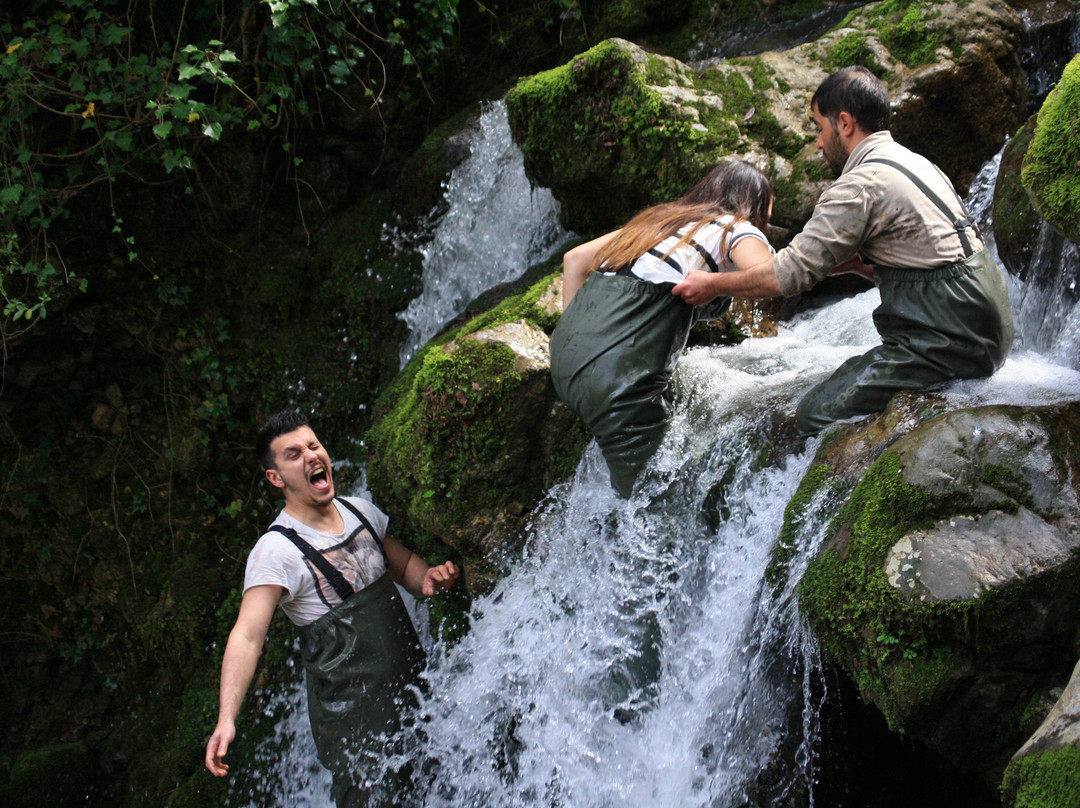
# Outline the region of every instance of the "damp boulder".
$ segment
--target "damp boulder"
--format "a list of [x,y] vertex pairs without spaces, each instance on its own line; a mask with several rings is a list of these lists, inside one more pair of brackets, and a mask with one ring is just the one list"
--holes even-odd
[[563,225],[582,234],[616,227],[642,207],[679,196],[701,176],[707,166],[727,157],[745,158],[769,173],[778,194],[773,219],[781,227],[797,229],[809,216],[813,203],[831,175],[815,149],[816,136],[809,113],[809,99],[820,82],[834,69],[856,63],[866,65],[885,80],[893,100],[895,138],[936,160],[963,192],[984,161],[993,156],[1026,116],[1027,92],[1020,59],[1020,20],[1003,0],[973,0],[965,3],[905,4],[876,3],[857,9],[819,40],[784,51],[690,64],[650,52],[622,39],[608,39],[560,67],[522,79],[505,97],[513,139],[522,148],[527,176],[538,185],[550,188],[562,206]]
[[368,482],[377,501],[397,518],[395,532],[426,553],[441,554],[448,545],[465,563],[470,592],[483,591],[493,579],[499,551],[521,539],[530,513],[550,486],[572,474],[587,438],[578,418],[557,400],[550,379],[548,336],[561,310],[561,284],[554,263],[536,269],[541,276],[482,313],[469,315],[424,346],[375,404],[375,423],[368,435]]
[[1077,128],[1080,117],[1080,54],[1066,66],[1059,83],[1050,93],[1036,116],[1033,134],[1023,161],[1021,178],[1038,213],[1066,238],[1080,244],[1080,140],[1077,136]]
[[1019,808],[1030,805],[1044,805],[1055,808],[1080,805],[1080,663],[1078,663],[1069,682],[1038,729],[1013,757],[1006,770],[1001,790],[1005,808]]
[[[1059,87],[1046,100],[1037,114],[1031,116],[1017,131],[1003,150],[993,192],[993,235],[999,258],[1007,270],[1034,287],[1055,290],[1071,303],[1080,297],[1080,265],[1057,259],[1067,250],[1077,251],[1080,239],[1080,147],[1075,142],[1076,117],[1080,108],[1080,57],[1076,57]],[[1065,117],[1068,137],[1062,138],[1061,125],[1070,103],[1073,107],[1071,124]]]
[[861,424],[845,425],[826,438],[810,481],[815,489],[831,488],[842,506],[836,511],[823,544],[799,584],[799,602],[827,658],[850,675],[864,698],[879,709],[891,727],[923,742],[965,768],[997,784],[1009,760],[1033,731],[1032,719],[1053,689],[1063,687],[1076,661],[1078,633],[1076,615],[1080,591],[1080,404],[1039,407],[988,406],[940,413],[932,397],[913,396]]

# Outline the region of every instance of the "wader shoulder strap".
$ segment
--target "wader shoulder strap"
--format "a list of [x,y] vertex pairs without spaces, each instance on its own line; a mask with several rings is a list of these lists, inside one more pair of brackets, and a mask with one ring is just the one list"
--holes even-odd
[[384,550],[382,539],[375,530],[368,519],[364,516],[360,510],[344,499],[339,497],[335,500],[356,516],[362,525],[369,533],[378,546],[383,556],[388,568],[389,568],[389,560]]
[[[705,247],[694,238],[690,238],[683,242],[697,252],[708,268],[709,272],[715,273],[721,271],[713,257]],[[666,255],[656,247],[652,247],[647,252],[651,255],[664,261],[685,277],[686,271],[681,266],[670,254]]]
[[324,576],[330,583],[341,600],[344,601],[354,594],[354,590],[348,583],[340,572],[321,554],[316,550],[293,529],[275,524],[270,526],[270,530],[276,531],[287,537]]
[[932,203],[942,211],[953,224],[961,241],[966,257],[970,257],[973,253],[973,248],[970,240],[966,232],[966,228],[972,228],[978,235],[978,228],[972,220],[960,196],[956,193],[956,198],[960,206],[961,215],[960,219],[954,219],[954,213],[944,201],[938,196],[919,178],[911,170],[897,162],[881,158],[872,158],[864,161],[870,163],[878,163],[890,166],[907,176]]

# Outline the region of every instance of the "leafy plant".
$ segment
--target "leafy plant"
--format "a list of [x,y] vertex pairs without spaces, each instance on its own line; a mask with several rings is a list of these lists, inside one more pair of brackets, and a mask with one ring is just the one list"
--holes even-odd
[[[291,154],[291,132],[318,113],[328,93],[352,104],[357,96],[376,109],[390,91],[408,99],[423,82],[423,69],[436,62],[451,33],[458,0],[247,0],[236,5],[194,0],[164,6],[145,0],[32,0],[13,9],[9,3],[0,13],[0,284],[4,307],[1,337],[5,342],[43,317],[59,290],[84,291],[88,272],[74,267],[55,228],[92,189],[102,190],[126,261],[137,261],[137,249],[116,209],[113,188],[118,179],[159,184],[182,174],[191,192],[201,152],[229,134],[260,130],[272,135],[296,166],[301,158]],[[411,83],[397,80],[411,73]]]

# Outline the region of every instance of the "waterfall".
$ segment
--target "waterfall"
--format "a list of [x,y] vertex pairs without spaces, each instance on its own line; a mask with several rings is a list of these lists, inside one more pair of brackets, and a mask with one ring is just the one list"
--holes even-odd
[[522,155],[512,142],[504,101],[485,106],[469,156],[454,169],[446,186],[445,200],[429,218],[437,221],[428,241],[420,248],[423,258],[423,291],[399,316],[412,330],[400,354],[402,368],[417,350],[478,295],[496,285],[518,278],[528,267],[544,259],[571,235],[558,224],[559,205],[546,188],[533,189],[525,175]]
[[[1044,404],[1080,399],[1080,297],[1080,247],[1058,235],[1048,223],[1041,222],[1025,282],[1011,275],[1006,275],[1016,331],[1013,349],[1004,366],[991,379],[957,382],[949,387],[949,396],[954,406],[969,406],[982,403]],[[984,166],[973,183],[969,203],[970,213],[979,224],[986,247],[996,255],[997,249],[993,233],[992,203],[993,190],[1001,157],[1001,152]]]
[[[597,446],[590,444],[573,479],[553,487],[533,518],[525,548],[504,560],[510,572],[473,605],[470,631],[453,647],[438,643],[432,648],[422,726],[412,750],[427,808],[502,806],[785,808],[813,808],[820,754],[818,719],[824,687],[816,648],[799,616],[793,588],[819,543],[836,502],[811,502],[799,527],[784,589],[775,593],[763,579],[790,500],[815,455],[817,438],[784,452],[776,444],[777,425],[788,422],[800,395],[846,359],[879,342],[870,317],[880,298],[872,289],[853,296],[824,300],[782,326],[776,337],[687,350],[675,374],[677,400],[672,425],[637,494],[628,501],[614,497]],[[1003,368],[990,379],[949,384],[944,394],[957,406],[991,403],[1037,404],[1080,399],[1080,361],[1076,351],[1080,306],[1054,309],[1054,290],[1044,294],[1010,277],[1010,293],[1017,315],[1017,346]],[[302,708],[296,707],[292,734],[272,748],[280,756],[264,794],[238,797],[236,804],[329,807],[329,796],[313,795],[313,753]],[[986,226],[997,163],[995,159],[974,185],[971,209]],[[1075,248],[1052,257],[1062,278],[1076,258]]]

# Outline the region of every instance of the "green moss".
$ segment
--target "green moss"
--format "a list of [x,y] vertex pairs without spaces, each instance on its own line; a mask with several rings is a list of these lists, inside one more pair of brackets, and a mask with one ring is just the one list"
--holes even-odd
[[647,65],[644,77],[645,84],[656,85],[666,84],[671,78],[672,72],[667,63],[662,59],[650,54],[647,58]]
[[911,68],[932,62],[935,50],[941,44],[940,35],[935,33],[926,23],[938,13],[929,11],[930,4],[914,3],[907,4],[902,0],[885,0],[880,10],[889,20],[881,24],[878,29],[884,42],[894,56]]
[[982,481],[1011,499],[1016,507],[1022,506],[1031,509],[1036,509],[1029,480],[1014,469],[1000,465],[992,464],[986,464],[983,468]]
[[[926,0],[886,0],[851,11],[832,31],[850,27],[868,28],[876,32],[881,41],[889,50],[893,57],[910,67],[916,67],[933,62],[935,50],[944,42],[940,31],[928,23],[941,15],[933,3]],[[844,36],[824,57],[826,66],[832,69],[852,64],[864,64],[877,74],[882,68],[878,65],[869,63],[873,59],[865,42],[865,33],[852,33]]]
[[831,46],[827,52],[822,65],[831,72],[852,65],[861,65],[867,67],[876,73],[880,73],[880,67],[877,63],[864,33],[854,31],[847,34]]
[[1080,125],[1080,55],[1067,65],[1057,86],[1047,97],[1038,113],[1035,131],[1023,163],[1021,178],[1032,197],[1039,214],[1072,241],[1080,243],[1080,139],[1076,136]]
[[764,91],[775,88],[783,92],[788,92],[789,85],[780,78],[776,76],[773,68],[765,64],[763,60],[757,57],[734,60],[749,67],[749,74],[755,91]]
[[[699,71],[695,78],[695,88],[721,97],[723,104],[722,109],[701,105],[702,122],[709,130],[721,154],[743,149],[746,139],[752,138],[768,149],[792,160],[807,142],[806,138],[794,133],[785,132],[776,118],[769,110],[770,104],[765,92],[774,88],[774,72],[757,57],[733,59],[726,68],[712,67]],[[733,71],[733,66],[743,69]]]
[[[670,70],[661,60],[647,59],[639,63],[621,45],[607,40],[563,66],[523,80],[505,96],[511,130],[523,154],[527,172],[535,183],[549,187],[561,202],[563,223],[579,232],[598,232],[620,224],[641,208],[680,196],[723,154],[730,150],[731,128],[725,124],[718,131],[708,125],[717,119],[701,104],[697,109],[709,118],[703,131],[687,110],[669,105],[648,81],[671,82]],[[716,70],[713,83],[738,96],[724,99],[726,120],[746,112],[752,102],[751,89],[740,75],[729,79]]]
[[931,691],[948,664],[949,648],[931,648],[922,629],[924,612],[944,612],[964,606],[910,603],[889,584],[882,570],[886,554],[896,541],[911,531],[932,525],[938,505],[925,490],[903,483],[898,455],[889,451],[881,457],[859,483],[834,523],[833,535],[840,539],[811,564],[799,586],[800,606],[814,625],[820,626],[826,652],[853,672],[862,690],[877,705],[892,726],[903,726],[902,716]]
[[16,808],[47,805],[56,808],[65,808],[85,803],[86,797],[93,785],[94,767],[89,749],[83,743],[58,743],[25,752],[18,757],[11,769],[9,793],[10,805]]
[[773,548],[765,575],[765,581],[772,591],[774,597],[779,595],[788,582],[788,564],[799,549],[798,539],[805,519],[809,514],[812,506],[822,492],[826,491],[835,485],[837,479],[827,464],[817,463],[809,469],[802,479],[797,490],[785,508],[784,518],[780,536]]
[[1006,769],[1002,785],[1003,801],[1006,808],[1072,808],[1080,804],[1080,749],[1073,743],[1061,749],[1027,755],[1011,762]]
[[[394,512],[404,515],[420,553],[427,555],[432,542],[440,538],[452,544],[478,513],[494,513],[512,501],[528,507],[580,454],[586,436],[575,437],[568,412],[557,440],[552,441],[539,432],[551,418],[555,396],[545,375],[526,377],[515,370],[515,354],[508,346],[467,339],[467,335],[504,323],[523,321],[543,330],[553,329],[558,316],[535,305],[556,278],[548,273],[541,280],[439,336],[423,348],[376,404],[376,423],[367,436],[369,451],[369,482],[378,499]],[[481,549],[454,544],[459,553],[480,556]],[[525,382],[533,386],[528,392],[520,389]],[[445,350],[453,340],[455,350]]]

